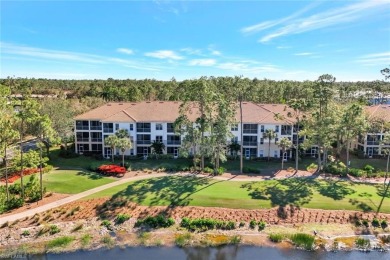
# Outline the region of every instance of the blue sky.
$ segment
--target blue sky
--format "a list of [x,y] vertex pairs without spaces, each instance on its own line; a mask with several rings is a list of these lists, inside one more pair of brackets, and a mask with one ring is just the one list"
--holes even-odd
[[314,80],[321,74],[332,74],[339,81],[382,80],[381,69],[390,66],[390,0],[365,1],[157,1],[1,1],[0,76],[70,79],[105,79],[110,77],[120,79],[136,79],[151,78],[168,80],[174,77],[179,80],[209,76],[227,76],[242,75],[246,77],[263,79]]

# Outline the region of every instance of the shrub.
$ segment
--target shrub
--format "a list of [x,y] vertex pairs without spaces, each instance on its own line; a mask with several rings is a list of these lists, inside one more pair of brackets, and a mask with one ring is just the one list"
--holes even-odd
[[368,220],[364,219],[363,221],[362,219],[362,223],[365,227],[369,227],[369,223]]
[[313,163],[311,163],[308,167],[307,165],[307,169],[306,167],[307,171],[311,171],[311,172],[316,170],[318,168],[317,164]]
[[249,173],[260,174],[260,170],[256,169],[257,168],[247,167],[243,167],[243,172],[245,173]]
[[117,224],[121,224],[130,219],[130,215],[126,214],[118,214],[116,218],[116,222]]
[[205,167],[204,170],[205,173],[207,173],[211,174],[215,171],[213,169],[209,167]]
[[284,236],[281,234],[273,233],[269,235],[269,238],[272,242],[277,243],[281,242],[283,240]]
[[90,234],[86,234],[82,236],[80,240],[81,244],[83,247],[87,246],[90,242],[92,238]]
[[244,227],[245,226],[245,222],[240,222],[239,227]]
[[60,232],[60,230],[57,225],[51,225],[49,231],[50,235],[52,235]]
[[304,249],[308,250],[312,250],[314,246],[315,237],[311,235],[303,233],[298,233],[291,236],[291,241],[298,247],[304,248]]
[[180,247],[182,247],[186,246],[190,244],[191,235],[190,233],[186,233],[184,234],[180,234],[176,236],[175,240],[175,244]]
[[258,224],[259,228],[259,232],[260,231],[264,230],[266,226],[266,222],[262,221],[261,220]]
[[125,167],[123,167],[116,165],[102,165],[97,168],[97,172],[98,172],[105,175],[122,175],[126,173],[126,171]]
[[22,232],[22,236],[29,236],[30,234],[29,230],[25,230]]
[[355,243],[358,248],[365,249],[370,248],[370,241],[369,239],[365,239],[360,237],[361,238],[357,238],[355,241]]
[[255,228],[257,224],[258,223],[254,220],[251,220],[249,224],[249,226],[251,229],[255,229]]
[[145,218],[146,219],[138,219],[135,226],[137,227],[140,226],[146,226],[152,228],[164,228],[169,227],[175,224],[175,222],[173,218],[166,218],[166,217],[162,215],[159,215],[155,217],[150,216]]
[[388,224],[386,220],[382,220],[381,222],[381,226],[383,230],[384,229],[388,227]]
[[103,165],[102,164],[101,162],[95,162],[91,163],[88,167],[89,170],[95,172],[97,172],[99,167]]
[[6,209],[9,210],[21,207],[24,205],[24,200],[21,198],[14,196],[10,196],[10,198],[8,202],[6,202]]
[[61,237],[54,239],[49,242],[48,241],[47,247],[49,248],[60,247],[64,247],[70,244],[74,239],[74,237],[66,236],[62,236],[64,237]]
[[203,218],[197,219],[193,219],[183,218],[181,223],[180,226],[185,228],[191,231],[199,230],[200,231],[204,231],[214,229],[230,230],[235,229],[235,222],[231,221],[223,221],[212,219]]
[[219,167],[217,170],[217,175],[222,175],[225,171],[226,173],[226,169],[222,167]]
[[241,241],[241,236],[235,235],[230,239],[230,244],[239,244]]
[[384,236],[380,236],[380,241],[381,239],[382,243],[386,244],[390,243],[390,235],[382,235]]
[[375,226],[375,228],[380,226],[380,221],[378,219],[374,218],[371,223],[374,228]]
[[67,159],[71,158],[75,158],[79,156],[78,154],[73,151],[73,149],[69,149],[65,150],[61,149],[59,153],[59,157],[65,158]]
[[110,221],[108,220],[103,220],[101,224],[103,226],[110,230],[112,229],[112,226]]
[[102,236],[101,242],[105,244],[108,247],[113,247],[115,243],[113,239],[112,240],[111,236],[107,235],[103,237]]
[[358,219],[356,219],[355,222],[355,226],[358,227],[362,226],[362,222]]
[[72,232],[76,232],[82,229],[83,228],[83,224],[81,223],[77,225],[72,229]]
[[364,177],[366,174],[363,170],[355,168],[351,168],[349,169],[349,173],[351,176],[358,177]]
[[365,165],[363,168],[364,171],[369,175],[375,173],[376,171],[374,167],[370,165]]

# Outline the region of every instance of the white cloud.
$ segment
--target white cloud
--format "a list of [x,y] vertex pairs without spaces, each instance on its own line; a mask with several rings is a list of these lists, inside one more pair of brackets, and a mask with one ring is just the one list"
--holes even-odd
[[118,48],[117,51],[118,52],[130,55],[134,54],[134,51],[132,49],[122,48]]
[[188,47],[189,48],[184,48],[180,49],[180,51],[185,53],[189,55],[195,55],[202,56],[203,54],[201,49],[196,49]]
[[363,65],[368,66],[372,66],[383,65],[388,66],[386,65],[390,64],[390,52],[385,52],[381,53],[376,53],[365,55],[360,57],[355,61]]
[[158,50],[160,51],[150,52],[145,53],[145,56],[150,57],[161,59],[179,60],[181,60],[185,58],[177,54],[173,51],[169,50]]
[[375,11],[384,11],[388,8],[383,5],[389,5],[390,1],[364,1],[356,3],[352,2],[348,5],[343,7],[324,11],[305,17],[301,17],[302,14],[313,7],[313,4],[289,16],[277,20],[265,21],[258,24],[243,28],[241,31],[244,33],[252,33],[261,31],[272,28],[272,30],[259,39],[259,42],[264,43],[268,42],[276,38],[293,34],[298,34],[323,28],[335,26],[341,23],[349,23],[370,15]]
[[216,64],[216,60],[214,59],[194,59],[189,62],[189,65],[194,66],[212,66]]
[[292,47],[289,46],[277,46],[277,49],[288,49]]
[[238,62],[225,62],[227,63],[222,63],[217,65],[217,68],[227,70],[238,71],[242,73],[254,73],[273,72],[277,72],[281,71],[277,67],[273,65],[253,66],[246,64],[248,63]]

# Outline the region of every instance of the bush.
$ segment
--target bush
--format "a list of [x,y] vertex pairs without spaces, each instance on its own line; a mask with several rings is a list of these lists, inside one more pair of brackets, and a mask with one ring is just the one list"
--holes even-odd
[[97,168],[97,172],[98,172],[105,175],[121,175],[125,174],[127,170],[123,167],[116,165],[102,165]]
[[111,230],[112,228],[111,222],[108,220],[103,220],[101,224],[101,225],[106,227],[107,229]]
[[60,232],[60,230],[57,225],[51,225],[49,231],[50,235],[52,235]]
[[362,223],[365,227],[369,227],[369,223],[368,220],[364,219],[363,221],[362,219]]
[[103,165],[102,164],[101,162],[95,162],[91,163],[88,167],[89,170],[95,172],[97,172],[99,167]]
[[255,228],[257,224],[258,223],[254,220],[251,220],[249,224],[249,226],[251,229],[255,229]]
[[103,237],[102,236],[101,242],[105,244],[108,247],[113,247],[115,243],[113,239],[108,235],[107,235]]
[[329,163],[325,169],[326,172],[329,173],[339,175],[344,175],[346,170],[346,165],[343,163],[339,161],[337,163],[336,161],[334,162]]
[[307,171],[309,171],[309,172],[317,170],[318,166],[316,165],[318,164],[312,163],[308,166],[306,167]]
[[207,173],[211,174],[215,171],[213,169],[209,167],[205,167],[204,170],[205,173]]
[[249,173],[260,174],[260,170],[256,169],[257,168],[247,167],[243,167],[243,172],[245,173]]
[[371,223],[373,227],[377,228],[378,227],[380,226],[380,221],[378,219],[374,218]]
[[81,223],[77,225],[72,229],[72,232],[76,232],[82,229],[83,228],[83,224]]
[[291,241],[298,247],[303,248],[307,250],[312,250],[314,246],[315,237],[311,235],[303,233],[298,233],[291,236]]
[[130,215],[126,214],[118,214],[116,218],[116,222],[117,224],[121,224],[130,219]]
[[6,202],[6,209],[9,210],[21,207],[24,205],[24,200],[21,198],[15,196],[11,196],[8,202]]
[[217,174],[215,175],[222,175],[225,171],[226,173],[226,169],[222,167],[219,167],[217,170]]
[[29,230],[25,230],[22,232],[22,236],[29,236],[30,234]]
[[222,221],[213,219],[209,219],[205,218],[195,219],[183,218],[181,223],[180,226],[185,228],[191,231],[196,231],[194,230],[203,231],[215,229],[230,230],[236,229],[235,228],[235,222],[231,221]]
[[173,218],[166,218],[166,217],[162,215],[159,215],[155,217],[150,216],[144,219],[138,219],[135,226],[137,227],[140,226],[146,226],[152,228],[164,228],[169,227],[175,224],[175,222]]
[[61,149],[58,155],[60,157],[68,159],[71,158],[75,158],[79,156],[79,154],[75,153],[73,149],[69,149],[69,148],[66,150]]
[[245,226],[245,222],[240,222],[239,226],[240,228]]
[[175,244],[180,247],[182,247],[186,246],[190,244],[191,235],[190,233],[186,233],[184,234],[180,234],[176,236],[175,240]]
[[81,244],[83,247],[87,246],[90,242],[92,238],[90,234],[86,234],[82,236],[80,240]]
[[47,245],[48,248],[60,247],[64,247],[70,244],[74,239],[74,237],[67,236],[63,236],[50,241]]
[[361,238],[357,238],[355,241],[355,243],[358,248],[365,249],[370,248],[370,240],[368,239]]
[[368,174],[366,175],[370,175],[376,172],[375,168],[373,166],[369,165],[365,165],[363,168],[363,170]]
[[385,244],[388,243],[386,244],[390,243],[390,235],[384,235],[379,237],[382,242],[383,243]]
[[382,220],[381,222],[381,226],[383,230],[384,229],[388,227],[388,224],[386,220]]
[[262,221],[261,220],[258,224],[259,228],[259,232],[260,231],[264,230],[266,226],[266,222]]
[[358,177],[364,177],[366,174],[363,170],[355,168],[351,168],[349,169],[349,173],[351,176]]
[[269,235],[269,238],[272,242],[277,243],[281,242],[283,240],[284,236],[281,234],[277,234],[273,233]]

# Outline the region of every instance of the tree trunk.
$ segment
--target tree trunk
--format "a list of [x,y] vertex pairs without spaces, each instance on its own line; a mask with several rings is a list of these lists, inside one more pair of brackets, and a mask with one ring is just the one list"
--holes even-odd
[[5,145],[5,154],[4,158],[5,166],[5,170],[6,186],[6,193],[7,203],[9,200],[9,191],[8,176],[8,172],[7,157],[7,145]]
[[349,172],[349,149],[350,143],[349,139],[347,139],[346,154],[346,173],[348,176]]
[[124,151],[122,151],[122,167],[126,167],[124,165]]
[[243,142],[243,122],[242,105],[242,94],[240,97],[240,138],[241,142],[240,147],[240,174],[243,174]]
[[43,198],[43,190],[42,175],[42,147],[40,147],[40,170],[39,168],[40,174],[40,189],[41,201]]
[[320,147],[318,144],[317,151],[318,159],[317,157],[318,168],[318,172],[322,171],[321,170],[321,156]]
[[270,161],[270,145],[271,139],[269,139],[269,143],[268,156],[268,161]]
[[24,121],[22,118],[21,125],[20,142],[20,148],[21,156],[20,154],[21,165],[21,169],[20,173],[21,179],[21,196],[24,202],[25,195],[24,197],[24,193],[23,176],[23,145],[22,140],[23,142],[23,125]]
[[298,157],[299,149],[299,134],[298,136],[299,132],[299,119],[298,121],[297,132],[296,147],[296,153],[295,157],[296,163],[296,170],[298,173],[298,165],[299,155]]
[[111,147],[111,152],[112,162],[114,162],[114,149],[116,149]]
[[386,168],[386,172],[384,182],[384,186],[386,185],[386,181],[388,177],[389,165],[390,155],[390,151],[388,151],[387,162]]
[[284,153],[285,153],[283,149],[282,151],[282,165],[281,169],[283,170],[284,166]]

